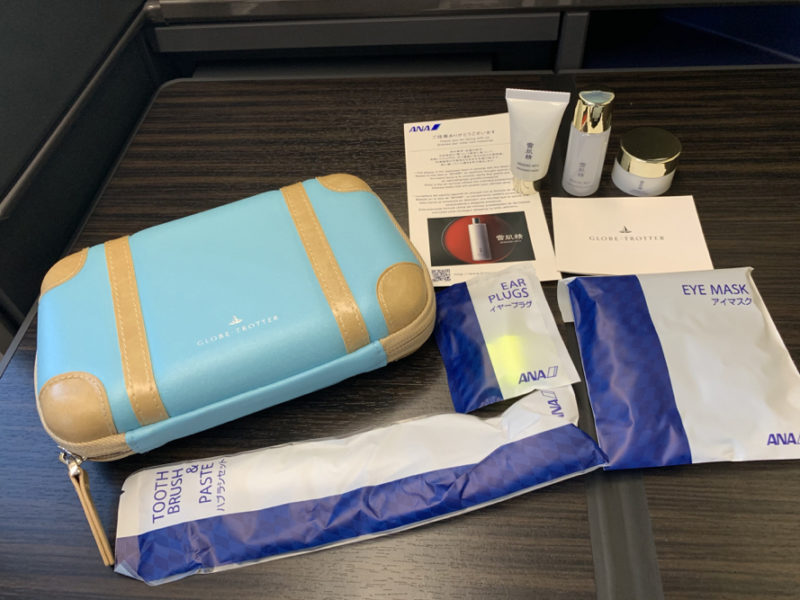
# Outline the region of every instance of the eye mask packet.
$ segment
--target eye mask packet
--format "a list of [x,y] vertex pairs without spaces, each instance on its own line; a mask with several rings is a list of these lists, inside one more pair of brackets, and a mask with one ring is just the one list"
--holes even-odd
[[651,275],[603,277],[577,277],[559,282],[558,299],[564,321],[574,321],[600,447],[609,455],[608,470],[723,461],[744,461],[800,458],[800,376],[757,290],[749,267]]
[[537,392],[519,400],[498,417],[483,420],[473,416],[450,413],[403,421],[350,436],[293,443],[249,452],[152,468],[134,473],[124,483],[120,502],[116,546],[116,571],[153,585],[179,579],[195,573],[209,573],[380,536],[467,512],[597,469],[605,463],[605,458],[592,439],[575,426],[579,415],[571,387]]
[[567,385],[579,381],[579,376],[562,340],[534,269],[529,263],[519,263],[501,271],[478,276],[463,283],[456,284],[437,293],[437,311],[434,335],[444,361],[452,401],[457,412],[469,412],[490,404],[522,395],[536,389],[548,389]]

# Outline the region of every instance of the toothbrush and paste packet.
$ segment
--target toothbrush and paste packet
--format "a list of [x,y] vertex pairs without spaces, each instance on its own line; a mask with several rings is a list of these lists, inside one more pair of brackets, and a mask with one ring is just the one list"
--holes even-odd
[[532,393],[509,407],[502,415],[487,419],[452,413],[407,420],[347,437],[306,441],[237,454],[168,465],[136,472],[125,481],[119,507],[115,571],[155,586],[194,574],[219,571],[372,538],[468,512],[602,467],[607,459],[591,438],[576,427],[578,412],[571,387]]

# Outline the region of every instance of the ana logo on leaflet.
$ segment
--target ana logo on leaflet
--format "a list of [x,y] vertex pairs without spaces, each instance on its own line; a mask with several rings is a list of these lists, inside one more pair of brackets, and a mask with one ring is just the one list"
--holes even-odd
[[421,125],[415,125],[410,127],[409,132],[413,133],[416,132],[435,131],[440,127],[441,123],[436,123],[432,125],[431,124]]
[[558,370],[558,366],[550,366],[545,373],[545,371],[540,369],[538,370],[522,372],[519,377],[518,384],[537,381],[541,379],[547,379],[556,377]]
[[784,445],[800,445],[800,433],[797,434],[791,432],[787,433],[771,433],[768,437],[767,445],[773,445],[777,446]]

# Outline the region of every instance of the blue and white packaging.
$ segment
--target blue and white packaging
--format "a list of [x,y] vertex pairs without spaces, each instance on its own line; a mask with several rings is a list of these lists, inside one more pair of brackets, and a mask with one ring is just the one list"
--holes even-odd
[[470,415],[446,414],[404,421],[344,438],[300,442],[233,455],[181,463],[139,471],[125,481],[119,507],[116,546],[116,571],[154,585],[196,574],[228,569],[370,538],[460,514],[594,470],[605,464],[605,457],[591,438],[576,427],[578,412],[571,387],[533,393],[519,400],[500,416],[483,420]]
[[579,382],[579,375],[565,347],[533,266],[529,263],[518,263],[504,270],[477,276],[464,283],[456,284],[437,293],[436,323],[434,335],[446,366],[448,384],[455,409],[459,412],[470,412],[492,403],[517,397],[537,389],[549,389]]
[[558,301],[565,322],[574,320],[600,447],[609,455],[609,470],[722,461],[744,461],[800,458],[800,376],[752,280],[751,267],[664,274],[573,278],[559,282]]

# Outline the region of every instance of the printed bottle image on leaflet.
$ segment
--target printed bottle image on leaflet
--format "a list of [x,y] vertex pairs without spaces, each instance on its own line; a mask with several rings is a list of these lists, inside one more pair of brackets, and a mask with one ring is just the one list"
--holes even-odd
[[471,253],[473,261],[480,261],[491,260],[492,257],[486,224],[481,222],[479,218],[474,217],[468,227]]

